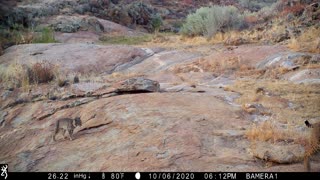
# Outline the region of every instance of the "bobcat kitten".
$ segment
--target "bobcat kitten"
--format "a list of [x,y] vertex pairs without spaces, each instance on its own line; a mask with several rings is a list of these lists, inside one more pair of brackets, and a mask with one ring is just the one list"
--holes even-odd
[[56,123],[56,124],[53,136],[53,141],[56,141],[55,136],[56,138],[56,134],[58,134],[61,130],[63,134],[65,137],[65,133],[66,131],[68,132],[68,136],[70,140],[73,140],[72,135],[73,137],[73,131],[77,126],[81,126],[82,124],[80,117],[76,117],[75,119],[65,118],[59,119]]

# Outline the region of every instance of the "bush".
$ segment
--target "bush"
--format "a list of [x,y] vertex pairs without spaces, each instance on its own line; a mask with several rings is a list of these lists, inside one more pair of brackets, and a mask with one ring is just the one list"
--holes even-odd
[[199,9],[194,13],[187,16],[186,22],[183,26],[181,30],[181,34],[190,36],[201,35],[210,38],[218,32],[223,32],[241,28],[243,24],[244,20],[244,15],[240,14],[237,8],[233,6],[213,6],[211,7],[203,7]]
[[31,70],[31,71],[29,74],[29,79],[36,83],[46,83],[52,81],[54,78],[54,65],[50,63],[44,61],[42,62],[38,62],[32,65]]
[[153,30],[155,33],[159,32],[160,27],[163,23],[163,21],[160,15],[157,14],[157,15],[152,16],[151,23]]

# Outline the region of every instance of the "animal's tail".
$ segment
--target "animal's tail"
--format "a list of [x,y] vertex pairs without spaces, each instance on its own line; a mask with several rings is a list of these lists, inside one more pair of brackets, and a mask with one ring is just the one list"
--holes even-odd
[[304,163],[305,171],[310,172],[311,169],[309,157],[305,156],[307,157],[304,157]]
[[309,123],[307,119],[305,122],[305,123],[307,127],[312,128],[313,128],[312,124]]

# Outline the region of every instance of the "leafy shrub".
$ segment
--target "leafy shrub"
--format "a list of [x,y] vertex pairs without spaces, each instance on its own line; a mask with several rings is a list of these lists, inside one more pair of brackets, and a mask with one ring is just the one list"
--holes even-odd
[[29,29],[25,28],[21,25],[17,24],[14,24],[13,23],[12,28],[5,27],[7,26],[0,25],[0,44],[2,47],[6,47],[18,44],[24,44],[31,43],[33,38],[33,34]]
[[230,31],[230,30],[242,28],[244,20],[244,16],[240,13],[236,7],[232,6],[213,6],[211,7],[203,7],[199,9],[194,13],[187,16],[186,22],[183,26],[181,30],[182,34],[191,36],[200,35],[210,38],[218,32]]
[[157,33],[158,32],[160,28],[163,23],[163,21],[160,15],[157,14],[157,15],[152,16],[151,23],[152,27],[154,31],[155,32]]

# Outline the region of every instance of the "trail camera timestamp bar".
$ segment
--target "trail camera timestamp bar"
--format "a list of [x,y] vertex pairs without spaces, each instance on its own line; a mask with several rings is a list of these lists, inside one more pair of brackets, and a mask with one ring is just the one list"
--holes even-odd
[[190,180],[198,179],[203,180],[234,180],[243,179],[247,180],[258,179],[281,179],[320,179],[320,173],[299,173],[295,172],[291,173],[273,172],[7,172],[7,174],[3,173],[3,176],[0,177],[0,180],[5,179],[5,180],[16,179],[32,179],[55,180],[125,180],[129,179],[144,180]]

